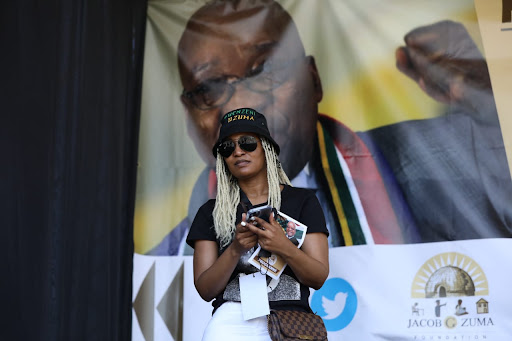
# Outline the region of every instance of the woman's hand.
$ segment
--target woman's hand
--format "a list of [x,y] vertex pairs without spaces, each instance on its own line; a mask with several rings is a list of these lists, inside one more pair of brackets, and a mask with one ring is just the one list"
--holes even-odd
[[271,252],[279,254],[278,251],[287,246],[291,246],[295,247],[288,239],[284,233],[283,229],[271,214],[270,217],[270,223],[258,217],[253,217],[251,222],[248,225],[249,231],[255,235],[257,239],[257,243],[264,249]]
[[251,231],[249,227],[249,223],[246,220],[246,213],[243,213],[241,223],[237,224],[235,232],[235,236],[233,240],[233,246],[237,252],[241,255],[248,251],[256,245],[258,241],[258,236]]
[[256,227],[252,223],[247,225],[252,232],[257,235],[260,246],[264,249],[281,256],[294,272],[300,282],[305,285],[314,289],[319,289],[325,281],[329,273],[328,247],[327,236],[323,233],[310,233],[306,235],[301,249],[297,248],[286,236],[282,228],[271,214],[270,223],[256,217],[254,220],[261,228]]
[[193,260],[194,264],[194,281],[197,291],[204,300],[209,301],[222,292],[228,283],[229,279],[237,264],[241,256],[257,244],[258,237],[250,230],[249,225],[246,221],[245,212],[242,216],[242,221],[236,227],[235,236],[232,242],[222,254],[218,257],[218,246],[216,242],[207,240],[199,240],[195,242],[195,247]]

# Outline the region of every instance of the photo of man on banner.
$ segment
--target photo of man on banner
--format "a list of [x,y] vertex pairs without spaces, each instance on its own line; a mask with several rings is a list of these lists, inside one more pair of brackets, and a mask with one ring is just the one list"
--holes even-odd
[[[405,34],[403,45],[395,47],[396,69],[415,82],[428,97],[441,104],[442,113],[427,119],[412,119],[361,130],[353,130],[337,115],[319,112],[319,106],[325,94],[320,72],[314,56],[307,53],[294,20],[278,0],[241,1],[210,1],[198,7],[186,21],[176,49],[178,73],[183,92],[167,94],[181,101],[183,113],[173,111],[172,115],[185,115],[186,130],[205,166],[195,183],[189,203],[188,213],[176,226],[168,226],[168,232],[140,252],[150,255],[171,255],[190,254],[191,250],[184,247],[184,241],[197,208],[208,199],[216,196],[215,163],[210,151],[218,136],[220,116],[234,108],[251,107],[266,113],[272,135],[280,146],[282,166],[294,185],[314,189],[323,208],[327,223],[330,247],[370,244],[402,244],[512,236],[512,184],[486,60],[463,24],[448,19],[425,23]],[[371,91],[361,100],[370,107],[373,100]],[[151,227],[139,223],[141,233],[151,234]]]

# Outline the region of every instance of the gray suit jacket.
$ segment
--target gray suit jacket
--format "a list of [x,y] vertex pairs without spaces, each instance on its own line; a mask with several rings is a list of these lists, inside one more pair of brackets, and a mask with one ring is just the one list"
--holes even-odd
[[501,132],[497,118],[483,122],[479,122],[467,114],[455,113],[433,119],[408,121],[371,130],[361,135],[374,153],[380,155],[393,174],[416,224],[422,242],[501,237],[512,237],[512,183],[508,166]]

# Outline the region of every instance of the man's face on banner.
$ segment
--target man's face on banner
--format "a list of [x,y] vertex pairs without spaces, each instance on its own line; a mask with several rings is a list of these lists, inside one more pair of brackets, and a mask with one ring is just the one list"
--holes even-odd
[[231,4],[198,11],[187,26],[179,45],[179,68],[184,91],[181,98],[187,113],[187,125],[188,131],[204,161],[212,167],[215,163],[211,150],[218,137],[220,117],[228,111],[243,107],[251,107],[266,115],[272,136],[281,147],[280,158],[289,177],[294,178],[310,159],[314,143],[317,115],[317,106],[322,97],[321,85],[313,58],[305,56],[304,48],[291,18],[277,5],[249,5],[242,2],[242,8],[233,9]]

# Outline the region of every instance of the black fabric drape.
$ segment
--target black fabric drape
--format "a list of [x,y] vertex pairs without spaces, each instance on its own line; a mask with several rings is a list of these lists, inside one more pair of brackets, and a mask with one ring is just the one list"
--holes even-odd
[[2,254],[0,303],[4,312],[0,329],[0,340],[129,340],[131,336],[131,300],[133,241],[133,219],[144,34],[146,7],[146,0],[26,0],[5,2],[0,8],[0,42],[1,102],[2,169],[0,183],[2,236],[0,247]]

